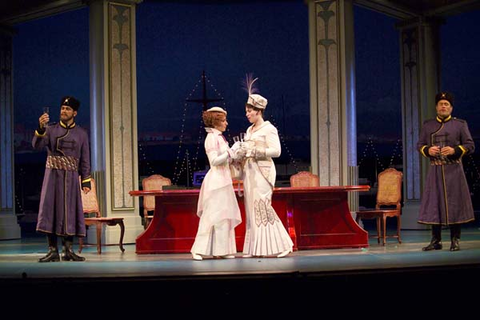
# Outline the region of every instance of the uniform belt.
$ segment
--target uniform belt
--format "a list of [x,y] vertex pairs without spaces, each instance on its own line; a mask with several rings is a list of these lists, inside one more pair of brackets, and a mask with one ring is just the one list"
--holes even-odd
[[437,165],[443,165],[458,164],[460,163],[460,159],[457,159],[453,160],[446,157],[440,157],[442,158],[437,158],[431,159],[430,163],[432,166]]
[[76,158],[72,156],[54,156],[50,155],[47,157],[46,168],[51,169],[70,171],[78,171],[78,162]]

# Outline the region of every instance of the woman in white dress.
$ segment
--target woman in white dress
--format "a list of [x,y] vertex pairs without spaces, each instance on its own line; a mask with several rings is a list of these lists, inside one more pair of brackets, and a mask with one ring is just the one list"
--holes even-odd
[[268,100],[258,94],[252,94],[252,81],[248,86],[249,95],[246,105],[246,117],[252,125],[247,130],[242,148],[245,155],[243,170],[244,198],[246,214],[246,229],[245,240],[243,249],[244,257],[259,256],[271,256],[284,257],[292,251],[293,243],[289,235],[274,209],[271,202],[276,176],[275,164],[272,159],[281,156],[281,147],[277,129],[268,121],[264,121],[263,114]]
[[241,223],[241,215],[233,187],[229,164],[235,156],[235,149],[239,147],[239,143],[235,144],[231,150],[222,134],[226,129],[228,123],[226,119],[227,112],[219,107],[213,107],[203,113],[203,119],[207,133],[205,141],[205,150],[209,160],[210,168],[202,183],[197,206],[197,214],[200,218],[197,234],[191,252],[194,260],[202,260],[204,256],[210,256],[226,258],[234,258],[237,252],[236,248],[234,228]]

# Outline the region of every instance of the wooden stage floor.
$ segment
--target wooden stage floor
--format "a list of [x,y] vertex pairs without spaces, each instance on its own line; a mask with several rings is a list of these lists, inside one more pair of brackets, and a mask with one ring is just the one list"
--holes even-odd
[[86,262],[40,263],[36,261],[46,253],[45,237],[35,237],[18,240],[0,240],[0,286],[3,292],[22,295],[34,288],[36,292],[62,291],[77,292],[100,290],[104,297],[128,294],[129,299],[135,297],[141,301],[142,294],[151,303],[152,297],[175,301],[179,298],[196,300],[215,295],[219,300],[243,299],[245,295],[255,297],[278,297],[286,295],[289,301],[305,297],[307,291],[317,291],[316,299],[326,294],[328,298],[362,295],[392,294],[392,290],[407,289],[411,291],[410,297],[423,294],[438,286],[444,287],[450,283],[462,283],[477,287],[480,282],[480,228],[473,226],[462,229],[461,251],[450,252],[449,230],[443,230],[444,250],[424,252],[420,249],[430,241],[430,230],[402,230],[403,243],[399,244],[393,239],[388,239],[387,246],[381,246],[372,238],[368,248],[309,250],[295,252],[284,258],[241,258],[240,252],[237,259],[208,259],[201,261],[192,260],[190,254],[135,254],[135,244],[126,244],[124,254],[115,246],[105,248],[102,254],[98,255],[94,247],[86,247],[82,253]]

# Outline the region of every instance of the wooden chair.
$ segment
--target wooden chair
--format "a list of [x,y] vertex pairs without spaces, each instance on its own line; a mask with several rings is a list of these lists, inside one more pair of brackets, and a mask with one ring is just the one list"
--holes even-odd
[[[123,253],[126,250],[123,247],[123,241],[125,230],[123,217],[102,217],[101,214],[98,203],[96,185],[95,181],[92,177],[91,182],[91,188],[90,192],[86,195],[82,190],[81,192],[83,208],[85,215],[85,223],[86,227],[94,225],[96,226],[96,230],[97,244],[92,244],[84,243],[83,238],[79,238],[79,253],[81,253],[83,247],[90,246],[97,246],[97,252],[101,254],[102,243],[101,242],[103,225],[112,226],[119,225],[121,230],[119,243],[118,246]],[[104,244],[105,246],[112,245],[118,245],[116,244]],[[92,213],[96,217],[89,217]]]
[[[376,205],[375,209],[356,211],[356,218],[357,224],[362,219],[376,219],[377,235],[375,236],[370,236],[377,238],[379,244],[382,238],[382,244],[385,245],[387,237],[393,238],[397,238],[398,242],[401,243],[400,231],[401,225],[401,209],[402,185],[403,173],[393,168],[389,168],[378,174],[378,189],[376,197]],[[387,235],[386,230],[386,221],[387,217],[397,217],[397,231],[396,235]],[[387,206],[391,208],[384,208]]]
[[[168,186],[172,185],[171,180],[158,174],[154,174],[142,180],[142,189],[146,191],[147,190],[162,190],[164,186]],[[144,211],[143,209],[144,223],[145,230],[153,217],[153,213],[150,215],[147,213],[154,212],[155,208],[155,196],[144,196],[143,203]]]
[[313,174],[307,171],[301,171],[296,174],[292,175],[290,178],[290,183],[291,187],[318,187],[319,185],[319,179],[318,175]]

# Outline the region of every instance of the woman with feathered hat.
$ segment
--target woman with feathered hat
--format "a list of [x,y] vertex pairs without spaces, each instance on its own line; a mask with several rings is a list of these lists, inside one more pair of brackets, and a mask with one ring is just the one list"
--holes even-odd
[[268,121],[264,120],[263,116],[268,100],[256,92],[254,82],[258,79],[248,75],[246,82],[246,89],[249,95],[245,106],[246,116],[251,125],[246,131],[245,142],[241,145],[245,155],[243,170],[244,198],[246,215],[246,229],[245,240],[243,249],[244,257],[259,256],[271,256],[284,257],[292,251],[293,243],[283,224],[272,206],[272,196],[276,178],[276,172],[275,165],[272,159],[281,156],[281,147],[277,129]]

